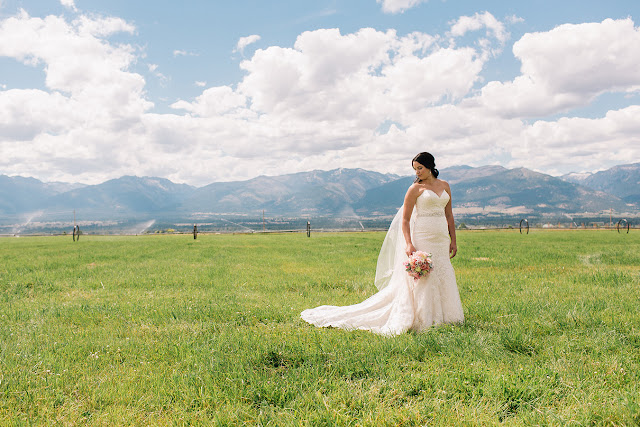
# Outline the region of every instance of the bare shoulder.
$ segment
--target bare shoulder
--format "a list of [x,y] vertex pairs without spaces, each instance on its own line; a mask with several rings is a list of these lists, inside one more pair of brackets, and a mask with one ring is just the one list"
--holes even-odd
[[440,182],[443,188],[451,195],[451,191],[449,183],[447,181],[441,180],[439,179]]
[[416,194],[420,192],[422,190],[417,182],[415,182],[408,188],[407,193],[407,195]]
[[405,196],[405,200],[416,198],[420,195],[421,190],[418,184],[417,183],[413,183],[408,189]]

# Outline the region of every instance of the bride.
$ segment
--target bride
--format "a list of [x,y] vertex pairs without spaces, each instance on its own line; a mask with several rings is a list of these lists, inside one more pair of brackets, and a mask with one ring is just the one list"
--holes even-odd
[[[406,193],[403,206],[398,212],[392,222],[383,243],[378,259],[375,283],[380,291],[359,304],[339,307],[326,305],[302,311],[300,318],[318,327],[335,327],[345,329],[361,329],[388,336],[401,334],[409,330],[421,331],[438,324],[463,322],[464,316],[453,268],[450,261],[457,253],[455,227],[451,203],[451,191],[448,183],[437,178],[438,174],[433,155],[423,151],[411,161],[417,178]],[[430,253],[434,268],[428,275],[416,281],[407,274],[403,262],[417,250]]]

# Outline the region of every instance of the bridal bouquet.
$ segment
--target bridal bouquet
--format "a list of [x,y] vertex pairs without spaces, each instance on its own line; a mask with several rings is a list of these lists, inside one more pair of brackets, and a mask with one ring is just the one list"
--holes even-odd
[[433,268],[433,264],[431,258],[431,253],[427,253],[422,251],[416,251],[410,256],[408,260],[403,263],[408,274],[416,281],[430,273]]

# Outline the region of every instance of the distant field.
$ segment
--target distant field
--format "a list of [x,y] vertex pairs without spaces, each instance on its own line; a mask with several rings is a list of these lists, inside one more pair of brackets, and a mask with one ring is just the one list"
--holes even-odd
[[386,338],[367,333],[314,328],[299,320],[299,311],[321,304],[352,304],[372,294],[377,253],[385,233],[315,233],[308,239],[305,234],[201,235],[196,241],[189,235],[141,236],[84,236],[76,244],[68,237],[0,238],[0,425],[187,425],[481,425],[640,425],[640,230],[623,235],[612,231],[533,231],[527,236],[514,231],[459,231],[459,253],[454,262],[466,317],[465,325],[433,328],[425,333]]

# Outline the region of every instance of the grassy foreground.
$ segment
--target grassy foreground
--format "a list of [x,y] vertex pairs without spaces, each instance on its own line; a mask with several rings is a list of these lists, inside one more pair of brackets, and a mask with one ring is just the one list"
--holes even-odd
[[533,231],[529,236],[507,231],[459,232],[459,253],[454,262],[466,317],[464,325],[441,327],[388,339],[368,333],[314,328],[299,320],[300,310],[325,303],[341,305],[358,302],[372,294],[377,253],[384,233],[243,235],[157,236],[119,237],[84,236],[74,244],[69,237],[0,238],[0,425],[370,425],[640,425],[640,231],[625,235],[610,231]]

